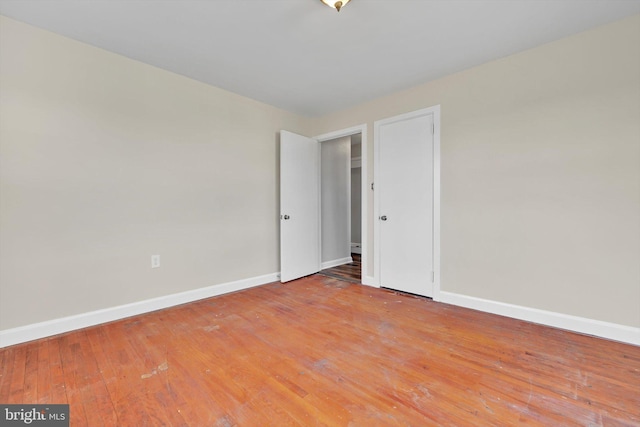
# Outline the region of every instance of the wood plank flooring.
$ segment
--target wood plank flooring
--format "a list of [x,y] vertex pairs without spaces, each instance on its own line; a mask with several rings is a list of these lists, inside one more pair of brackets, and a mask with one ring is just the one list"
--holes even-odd
[[361,283],[361,255],[352,253],[351,255],[352,259],[352,263],[345,264],[331,268],[322,270],[318,274],[355,283]]
[[429,300],[315,275],[285,284],[275,283],[0,350],[0,403],[70,403],[71,426],[502,426],[640,426],[640,348],[439,303]]

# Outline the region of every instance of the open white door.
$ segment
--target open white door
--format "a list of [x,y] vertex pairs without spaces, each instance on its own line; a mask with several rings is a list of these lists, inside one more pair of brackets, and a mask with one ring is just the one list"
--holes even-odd
[[320,270],[320,165],[320,145],[316,140],[282,130],[280,134],[280,241],[281,281],[285,282],[315,273]]

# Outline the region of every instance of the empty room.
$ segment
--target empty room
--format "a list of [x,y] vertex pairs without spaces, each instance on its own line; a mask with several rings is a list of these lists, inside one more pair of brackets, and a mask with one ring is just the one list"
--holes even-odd
[[85,426],[640,426],[640,0],[0,0],[0,426],[28,425]]

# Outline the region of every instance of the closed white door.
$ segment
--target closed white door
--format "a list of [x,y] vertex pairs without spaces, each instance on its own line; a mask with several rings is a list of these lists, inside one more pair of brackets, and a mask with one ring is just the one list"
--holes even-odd
[[377,263],[380,286],[425,296],[433,297],[434,255],[434,132],[434,117],[431,112],[404,115],[375,122],[376,142],[376,181],[375,195],[378,199],[377,205],[378,219],[377,223],[378,249]]
[[315,273],[320,270],[320,147],[316,140],[282,130],[280,134],[280,237],[281,281],[285,282]]

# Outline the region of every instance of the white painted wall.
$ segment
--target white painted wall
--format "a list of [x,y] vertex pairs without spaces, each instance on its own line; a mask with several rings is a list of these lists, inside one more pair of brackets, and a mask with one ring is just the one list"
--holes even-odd
[[361,201],[361,183],[362,167],[351,168],[351,243],[361,243]]
[[[309,120],[252,100],[2,17],[0,28],[0,330],[279,272],[279,235],[277,169],[277,133],[282,128],[303,134],[311,134]],[[150,255],[161,254],[161,268],[150,269]]]
[[322,262],[325,263],[350,257],[350,181],[351,159],[351,147],[350,136],[321,142],[321,174],[322,234]]
[[354,167],[353,159],[357,159],[358,163],[361,164],[362,152],[362,136],[360,133],[351,136],[351,156],[352,160],[351,179],[351,242],[361,244],[362,242],[362,184],[362,167]]
[[[276,272],[278,255],[277,131],[282,128],[307,135],[317,135],[368,122],[368,185],[373,177],[373,121],[439,104],[442,109],[442,291],[640,328],[640,106],[640,16],[635,16],[324,117],[308,119],[1,17],[0,26],[0,330]],[[150,270],[150,254],[161,254],[162,267]],[[367,210],[371,227],[374,192],[369,192]],[[374,241],[371,228],[367,234],[371,258]]]
[[[441,104],[442,260],[442,291],[450,293],[638,328],[640,324],[640,64],[640,16],[636,16],[551,43],[323,117],[314,122],[314,135],[354,126],[380,119]],[[368,244],[373,249],[373,191],[367,207],[369,223]],[[373,133],[369,133],[369,182],[373,179]],[[368,276],[373,274],[373,251],[369,250]]]

